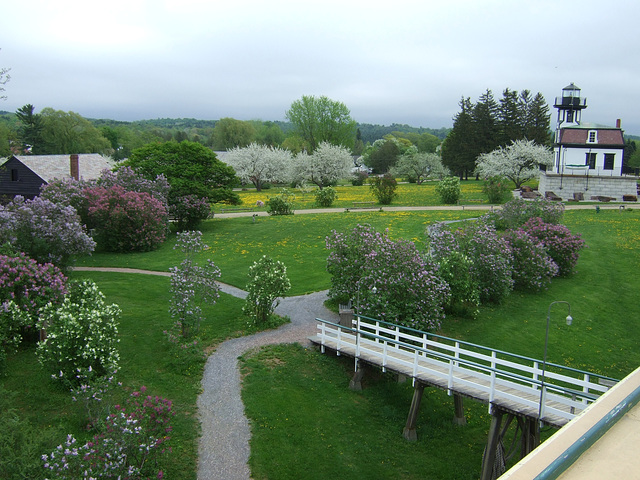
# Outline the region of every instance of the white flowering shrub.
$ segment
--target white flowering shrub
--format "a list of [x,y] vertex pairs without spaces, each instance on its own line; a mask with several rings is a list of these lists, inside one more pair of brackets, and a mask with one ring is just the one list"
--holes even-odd
[[279,303],[278,297],[283,297],[291,287],[291,285],[286,273],[286,267],[281,261],[276,261],[265,255],[251,266],[249,273],[250,280],[246,288],[248,293],[243,311],[248,316],[254,319],[256,322],[263,323],[267,322],[269,318]]
[[54,379],[72,385],[76,383],[78,370],[87,371],[91,368],[98,376],[117,370],[119,360],[118,345],[118,321],[121,311],[116,304],[107,305],[104,296],[93,281],[87,280],[80,282],[72,282],[68,292],[61,304],[50,303],[42,309],[38,327],[46,331],[46,338],[37,345],[36,354],[41,364],[50,370]]

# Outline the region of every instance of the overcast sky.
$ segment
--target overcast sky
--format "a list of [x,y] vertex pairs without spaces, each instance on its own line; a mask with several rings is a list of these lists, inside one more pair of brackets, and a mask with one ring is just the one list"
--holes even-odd
[[527,0],[354,1],[214,0],[111,0],[104,2],[85,0],[19,0],[4,3],[0,10],[0,67],[12,68],[0,110],[14,111],[25,104],[76,112],[85,117],[125,120],[189,117],[203,119],[230,117],[239,119],[283,120],[292,102],[304,95],[324,95],[344,103],[358,123],[402,123],[433,128],[450,127],[462,95],[475,101],[488,88],[500,99],[503,88],[541,92],[551,107],[564,86],[574,81],[588,101],[582,120],[612,126],[619,117],[627,134],[640,135],[640,2],[636,0],[603,1]]

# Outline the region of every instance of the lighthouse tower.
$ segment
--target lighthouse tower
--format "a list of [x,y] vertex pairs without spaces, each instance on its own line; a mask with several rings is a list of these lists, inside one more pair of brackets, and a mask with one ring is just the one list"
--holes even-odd
[[554,107],[558,110],[557,127],[563,127],[571,125],[579,125],[581,121],[581,111],[587,107],[586,102],[586,98],[582,99],[580,96],[581,89],[573,83],[563,88],[561,97],[556,97]]

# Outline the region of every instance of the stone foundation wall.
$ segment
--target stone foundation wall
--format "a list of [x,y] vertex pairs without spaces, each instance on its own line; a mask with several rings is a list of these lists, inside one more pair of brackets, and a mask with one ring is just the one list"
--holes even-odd
[[592,196],[601,196],[614,198],[618,201],[622,201],[623,195],[630,195],[637,196],[637,187],[638,177],[628,176],[607,177],[599,176],[574,175],[570,176],[566,175],[552,174],[541,172],[538,189],[539,193],[544,196],[546,192],[553,192],[564,200],[573,199],[575,193],[579,192],[583,194],[585,200],[590,200]]

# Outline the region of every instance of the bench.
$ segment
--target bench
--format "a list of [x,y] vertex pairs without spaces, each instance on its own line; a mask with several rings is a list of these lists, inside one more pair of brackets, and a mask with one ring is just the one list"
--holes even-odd
[[352,202],[353,206],[345,208],[345,212],[353,209],[375,209],[379,208],[375,206],[375,202],[373,201],[365,201],[361,202]]

